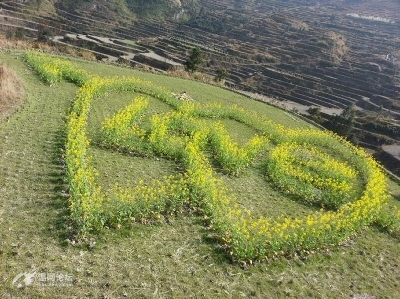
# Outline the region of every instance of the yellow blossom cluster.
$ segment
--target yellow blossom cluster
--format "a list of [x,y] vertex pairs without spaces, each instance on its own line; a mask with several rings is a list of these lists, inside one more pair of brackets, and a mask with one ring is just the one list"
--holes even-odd
[[[71,195],[69,200],[72,218],[84,233],[99,229],[106,225],[118,225],[135,221],[144,222],[149,219],[159,219],[163,215],[179,213],[187,206],[195,207],[204,214],[204,218],[220,237],[233,260],[260,260],[279,255],[289,255],[339,244],[361,229],[377,220],[388,196],[384,174],[378,164],[367,154],[334,134],[314,129],[300,130],[288,129],[236,106],[227,107],[221,104],[203,104],[180,101],[168,91],[135,78],[104,78],[88,75],[76,83],[81,85],[68,118],[66,152],[67,175]],[[151,127],[146,130],[140,126],[149,101],[143,97],[138,97],[128,106],[103,123],[102,133],[107,146],[170,157],[185,167],[185,173],[148,184],[140,182],[134,188],[118,186],[108,192],[104,192],[97,183],[95,170],[88,152],[90,142],[87,136],[87,120],[92,102],[103,93],[109,91],[134,91],[160,100],[171,106],[171,111],[160,115],[155,114],[150,116]],[[281,217],[273,220],[265,217],[255,218],[250,212],[237,205],[235,198],[216,177],[207,153],[214,152],[217,160],[228,172],[236,175],[245,169],[259,154],[274,146],[266,156],[267,176],[285,192],[291,193],[306,201],[330,208],[327,212],[323,209],[302,218]],[[27,60],[43,78],[59,76],[72,81],[73,74],[85,74],[67,63],[41,54],[27,52]],[[242,147],[234,143],[221,122],[205,122],[205,118],[236,120],[260,132]],[[353,193],[355,179],[363,181],[364,190]],[[50,66],[45,69],[38,64]]]
[[132,143],[138,143],[144,136],[146,132],[145,130],[139,128],[138,124],[143,117],[147,110],[148,105],[149,101],[146,97],[141,96],[136,98],[132,103],[125,108],[120,110],[115,116],[111,118],[107,118],[103,123],[102,128],[102,133],[103,141],[105,146],[109,146],[113,144],[123,144],[128,145]]
[[38,52],[34,51],[27,51],[24,55],[25,61],[41,76],[42,80],[49,84],[53,84],[61,81],[62,77],[67,80],[80,86],[89,79],[90,75],[86,72],[75,67],[70,61],[66,59],[53,56],[49,60],[49,56],[43,53]]
[[268,146],[268,139],[264,136],[256,136],[247,142],[243,147],[239,147],[232,139],[229,135],[225,127],[219,122],[215,122],[211,128],[210,136],[211,142],[215,150],[217,159],[225,171],[226,170],[229,174],[237,175],[244,169],[249,166],[250,162],[264,149]]
[[312,203],[316,203],[322,206],[330,208],[337,208],[344,203],[355,199],[356,194],[354,194],[356,182],[357,171],[348,165],[348,163],[335,160],[325,153],[322,152],[313,146],[301,145],[294,143],[286,142],[277,146],[271,151],[268,166],[268,175],[275,183],[280,188],[288,193],[296,195],[303,200]]

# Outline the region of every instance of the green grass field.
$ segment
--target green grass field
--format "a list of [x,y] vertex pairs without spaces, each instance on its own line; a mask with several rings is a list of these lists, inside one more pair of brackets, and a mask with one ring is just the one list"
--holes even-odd
[[[77,240],[73,234],[74,226],[69,216],[68,191],[63,160],[63,148],[66,142],[65,121],[79,87],[63,81],[49,87],[23,62],[21,54],[1,52],[0,63],[13,70],[23,82],[25,93],[25,102],[12,117],[0,123],[0,298],[350,298],[369,293],[370,298],[400,298],[400,241],[373,226],[365,229],[340,246],[293,258],[279,257],[268,262],[259,262],[254,265],[232,263],[211,229],[205,225],[201,215],[188,211],[179,216],[148,224],[133,223],[120,229],[105,229],[99,234],[89,235]],[[131,102],[134,96],[132,92],[111,92],[100,96],[92,105],[88,119],[88,134],[91,141],[90,153],[93,157],[93,164],[99,173],[99,183],[105,190],[116,184],[134,184],[139,180],[149,181],[180,172],[180,165],[171,160],[160,157],[149,158],[120,153],[100,147],[100,128],[103,121]],[[281,110],[217,87],[191,81],[136,71],[131,69],[83,61],[78,61],[77,65],[88,72],[102,76],[133,76],[146,80],[180,94],[185,92],[198,102],[219,102],[227,106],[236,104],[290,128],[309,128],[310,125],[300,120],[295,121]],[[233,177],[217,171],[217,175],[231,191],[240,194],[239,203],[256,214],[275,218],[282,214],[300,218],[320,208],[299,203],[276,189],[263,178],[263,164],[261,159],[239,177]],[[72,281],[67,287],[59,284],[40,286],[36,283],[19,288],[13,280],[19,273],[34,273],[46,274],[68,274]],[[233,140],[242,145],[254,134],[254,130],[235,121],[223,120]],[[165,113],[171,108],[156,99],[150,99],[149,113]],[[391,180],[388,188],[392,195],[391,204],[399,207],[400,186]]]

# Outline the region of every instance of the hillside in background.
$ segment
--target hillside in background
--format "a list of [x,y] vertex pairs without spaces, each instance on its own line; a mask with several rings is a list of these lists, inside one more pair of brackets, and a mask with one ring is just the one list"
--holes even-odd
[[[156,70],[180,72],[192,47],[199,47],[203,53],[204,63],[201,72],[212,78],[225,71],[225,85],[249,93],[269,102],[276,103],[311,118],[326,127],[373,151],[390,165],[400,165],[400,151],[398,147],[391,147],[390,154],[383,145],[391,145],[400,143],[400,18],[398,14],[400,4],[399,0],[352,1],[348,0],[336,1],[331,0],[277,1],[230,0],[212,1],[179,0],[139,1],[119,0],[105,1],[58,1],[33,0],[29,1],[4,1],[0,3],[0,28],[10,35],[30,36],[34,38],[46,27],[56,36],[53,41],[64,46],[81,47],[90,50],[100,59],[116,62],[122,62],[135,66],[147,65]],[[399,166],[392,171],[400,173]]]
[[151,18],[174,19],[178,14],[182,14],[182,10],[188,10],[190,5],[192,7],[198,0],[117,0],[75,0],[68,0],[64,1],[56,0],[29,0],[25,1],[8,1],[22,3],[36,9],[38,15],[45,15],[49,12],[55,12],[60,14],[64,11],[70,13],[81,15],[90,15],[93,17],[104,18],[108,20],[113,20],[117,23],[126,24],[138,19],[138,17],[145,18]]

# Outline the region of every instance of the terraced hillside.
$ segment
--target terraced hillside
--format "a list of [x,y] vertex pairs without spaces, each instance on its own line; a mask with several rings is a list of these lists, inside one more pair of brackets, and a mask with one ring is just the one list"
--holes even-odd
[[[78,46],[91,47],[94,51],[115,57],[121,57],[134,63],[152,63],[152,59],[143,58],[143,54],[149,55],[156,60],[168,60],[170,65],[181,64],[186,60],[190,49],[196,46],[201,48],[205,58],[204,72],[215,76],[220,69],[227,69],[227,86],[269,96],[281,101],[305,114],[310,106],[332,108],[314,118],[326,126],[345,135],[367,147],[379,151],[381,144],[397,144],[400,140],[400,61],[400,31],[399,2],[394,0],[366,1],[314,1],[235,1],[231,0],[213,1],[207,0],[197,4],[176,6],[178,13],[171,20],[150,17],[143,19],[133,14],[115,13],[108,18],[98,9],[75,9],[68,12],[68,6],[55,6],[53,11],[48,10],[46,14],[40,13],[33,7],[18,1],[4,1],[0,4],[1,10],[0,23],[4,26],[20,26],[39,31],[45,25],[52,29],[55,34],[62,37],[69,33],[87,33],[89,37],[98,36],[112,38],[111,44],[98,40],[87,41],[68,39],[62,40]],[[351,123],[345,117],[331,116],[341,113],[344,108],[352,113]],[[301,105],[290,105],[291,101]]]

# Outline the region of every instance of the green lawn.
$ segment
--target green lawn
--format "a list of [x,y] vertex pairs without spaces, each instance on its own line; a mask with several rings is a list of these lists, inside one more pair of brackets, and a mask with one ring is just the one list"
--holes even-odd
[[[9,121],[0,123],[0,298],[349,298],[356,294],[369,294],[378,298],[400,298],[400,242],[374,228],[367,229],[350,241],[334,250],[315,253],[305,257],[288,259],[282,258],[269,262],[244,267],[230,262],[225,253],[216,243],[212,232],[197,215],[185,215],[152,225],[133,224],[130,229],[107,229],[101,234],[75,244],[71,233],[66,196],[67,188],[63,173],[62,148],[65,142],[64,127],[65,118],[72,103],[77,87],[65,81],[48,87],[13,53],[0,52],[0,63],[14,70],[24,83],[26,96],[24,105]],[[167,159],[134,157],[102,149],[97,146],[99,128],[103,119],[129,103],[134,98],[132,94],[110,93],[94,101],[89,118],[89,129],[95,166],[100,173],[100,182],[106,188],[116,183],[134,183],[137,179],[150,180],[180,171],[175,163]],[[294,121],[282,111],[231,92],[201,83],[135,71],[130,69],[83,61],[78,65],[87,71],[105,76],[138,76],[177,93],[186,92],[198,102],[214,101],[229,104],[237,104],[290,127],[309,127],[307,123]],[[270,214],[272,219],[283,213],[299,215],[310,213],[313,209],[292,201],[271,187],[260,174],[262,166],[257,164],[238,179],[219,174],[233,191],[242,195],[240,203],[257,213]],[[74,277],[71,287],[30,285],[20,289],[11,282],[21,272],[35,272],[40,273],[64,273]],[[225,121],[233,138],[240,143],[245,142],[254,131],[236,122]],[[160,113],[170,109],[164,104],[152,99],[149,110]],[[400,195],[400,185],[390,182],[390,192],[398,199]]]

